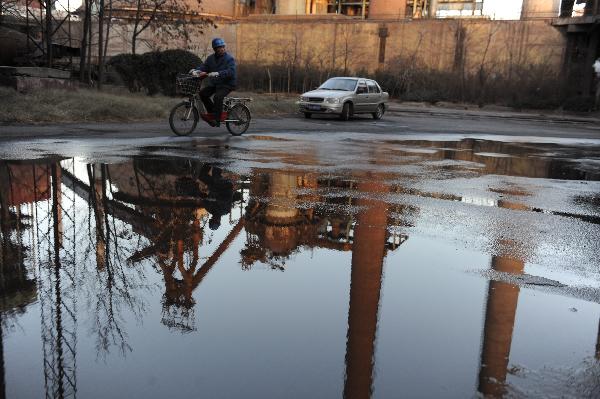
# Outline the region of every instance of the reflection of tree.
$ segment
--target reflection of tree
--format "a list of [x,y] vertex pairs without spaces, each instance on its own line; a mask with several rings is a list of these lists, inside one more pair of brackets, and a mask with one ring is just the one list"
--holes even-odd
[[[92,329],[97,335],[96,347],[99,354],[108,353],[112,345],[117,346],[122,354],[132,349],[127,341],[127,334],[123,326],[124,322],[122,314],[125,309],[132,311],[135,316],[143,313],[143,304],[133,296],[134,289],[132,280],[133,274],[124,272],[125,258],[120,254],[126,246],[119,245],[118,238],[114,231],[115,221],[106,210],[108,206],[107,202],[108,188],[111,184],[106,165],[87,165],[87,169],[90,191],[90,204],[93,210],[95,230],[94,240],[90,238],[90,242],[95,242],[96,266],[96,279],[92,298],[95,298]],[[114,240],[114,250],[111,246],[111,240]]]
[[153,258],[165,281],[165,293],[163,297],[163,324],[186,332],[194,329],[193,298],[194,291],[243,227],[243,221],[238,222],[211,256],[201,265],[199,251],[201,246],[210,240],[205,233],[206,226],[214,231],[222,226],[222,217],[230,212],[235,203],[241,199],[240,193],[236,191],[230,177],[223,174],[221,169],[211,165],[185,161],[161,161],[149,163],[142,160],[137,160],[126,176],[124,168],[120,168],[120,179],[114,183],[120,191],[114,193],[114,197],[136,206],[142,215],[152,220],[153,229],[147,229],[145,233],[150,242],[148,246],[137,251],[129,258],[133,263],[149,257]]
[[[73,208],[64,208],[68,206],[63,202],[65,198],[62,191],[62,175],[60,165],[58,161],[50,166],[51,188],[51,200],[47,214],[50,218],[47,222],[47,231],[43,236],[48,238],[47,252],[48,258],[42,260],[38,272],[39,276],[42,334],[46,396],[63,398],[76,395],[76,370],[75,366],[76,350],[76,330],[75,271],[76,263],[73,255],[75,251],[74,247],[63,249],[64,237],[70,237],[70,231],[65,234],[63,223],[63,213],[73,215]],[[74,223],[70,223],[70,228],[75,229]]]

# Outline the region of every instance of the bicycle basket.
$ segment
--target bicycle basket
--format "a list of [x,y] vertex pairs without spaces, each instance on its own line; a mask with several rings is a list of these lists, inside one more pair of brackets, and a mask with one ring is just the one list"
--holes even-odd
[[201,79],[188,74],[179,74],[176,78],[176,89],[177,93],[188,95],[193,95],[197,93],[200,88],[201,84]]

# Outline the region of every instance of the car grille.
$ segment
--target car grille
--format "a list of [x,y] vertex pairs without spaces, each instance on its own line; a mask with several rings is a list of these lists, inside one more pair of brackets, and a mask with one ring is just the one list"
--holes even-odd
[[310,102],[312,102],[319,103],[324,101],[324,98],[313,97],[309,97],[308,100]]

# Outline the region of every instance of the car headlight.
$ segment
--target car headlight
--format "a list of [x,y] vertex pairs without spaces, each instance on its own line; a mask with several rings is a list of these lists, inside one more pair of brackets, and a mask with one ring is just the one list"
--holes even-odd
[[340,99],[338,98],[327,98],[326,101],[328,103],[339,103],[340,101]]
[[301,96],[300,99],[300,101],[304,102],[308,102],[309,101],[308,97]]

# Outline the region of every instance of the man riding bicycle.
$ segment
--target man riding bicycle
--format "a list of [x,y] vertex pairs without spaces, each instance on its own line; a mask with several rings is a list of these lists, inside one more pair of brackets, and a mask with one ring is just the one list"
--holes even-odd
[[[203,64],[196,68],[191,70],[189,73],[195,76],[203,77],[207,76],[209,78],[208,83],[200,92],[200,97],[206,108],[207,112],[214,114],[215,119],[208,122],[213,126],[220,127],[221,116],[223,109],[223,100],[229,93],[235,89],[237,76],[236,69],[236,64],[234,58],[226,52],[226,44],[222,38],[213,38],[212,43],[214,53],[206,58]],[[210,99],[214,94],[214,100]]]

